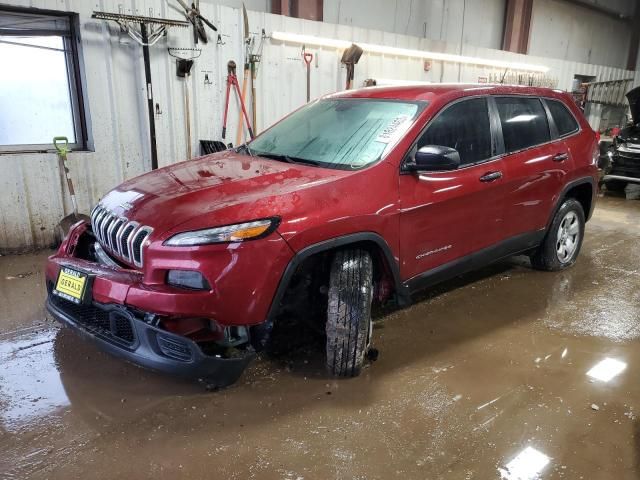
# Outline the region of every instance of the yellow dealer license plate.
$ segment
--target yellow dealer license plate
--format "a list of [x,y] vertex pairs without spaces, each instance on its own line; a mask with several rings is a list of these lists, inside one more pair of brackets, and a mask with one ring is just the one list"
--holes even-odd
[[56,295],[78,304],[82,303],[87,292],[88,282],[89,278],[87,274],[67,267],[64,267],[60,269],[57,281],[53,293]]

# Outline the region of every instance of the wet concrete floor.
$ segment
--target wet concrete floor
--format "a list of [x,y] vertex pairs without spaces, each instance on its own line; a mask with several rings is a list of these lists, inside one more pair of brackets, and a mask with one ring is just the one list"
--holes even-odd
[[382,316],[376,324],[374,341],[381,355],[358,379],[336,380],[324,375],[319,354],[288,367],[269,358],[256,361],[235,386],[215,393],[117,361],[45,317],[42,264],[48,253],[0,258],[0,478],[68,478],[347,479],[429,478],[476,479],[507,478],[640,479],[640,202],[603,197],[589,225],[583,250],[575,268],[555,274],[530,271],[525,260],[517,258],[439,287],[423,295],[413,307]]

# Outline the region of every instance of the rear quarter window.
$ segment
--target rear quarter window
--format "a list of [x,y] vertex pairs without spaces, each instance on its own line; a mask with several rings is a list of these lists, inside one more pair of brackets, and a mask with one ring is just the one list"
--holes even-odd
[[496,97],[495,100],[501,122],[506,154],[550,141],[550,132],[546,112],[540,99],[524,97]]
[[565,136],[578,130],[579,126],[576,120],[567,108],[562,102],[554,100],[545,100],[557,129],[559,136]]

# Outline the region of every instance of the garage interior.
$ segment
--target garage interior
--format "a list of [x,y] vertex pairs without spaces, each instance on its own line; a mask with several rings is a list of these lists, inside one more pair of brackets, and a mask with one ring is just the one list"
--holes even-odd
[[[247,142],[308,101],[349,88],[454,83],[536,86],[570,92],[599,138],[601,175],[607,174],[614,140],[632,119],[625,94],[640,84],[640,3],[634,0],[283,0],[202,0],[188,5],[178,0],[0,0],[0,163],[0,453],[0,479],[120,478],[357,479],[419,478],[474,479],[640,479],[640,392],[634,362],[640,337],[640,188],[633,181],[601,186],[593,218],[588,222],[580,256],[574,267],[554,273],[533,271],[527,257],[517,256],[424,290],[405,309],[391,304],[373,312],[373,343],[377,354],[357,378],[332,378],[326,374],[322,349],[296,332],[281,353],[258,356],[235,385],[212,392],[195,383],[146,370],[107,355],[46,314],[45,262],[66,231],[117,185],[150,171]],[[353,43],[362,47],[362,55],[351,63],[342,55]],[[61,168],[65,154],[73,195]]]

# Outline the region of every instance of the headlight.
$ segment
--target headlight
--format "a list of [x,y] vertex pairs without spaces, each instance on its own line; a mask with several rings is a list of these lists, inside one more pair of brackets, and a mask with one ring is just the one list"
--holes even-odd
[[279,223],[279,218],[270,218],[232,225],[194,231],[180,233],[173,236],[163,243],[168,246],[193,246],[220,243],[237,242],[261,238],[267,236],[276,229]]

